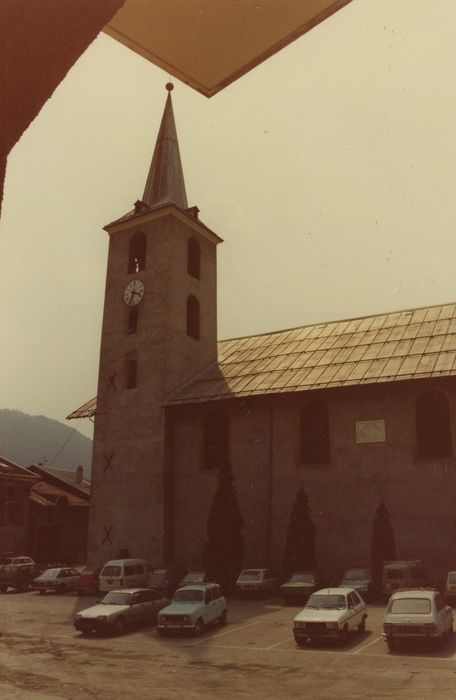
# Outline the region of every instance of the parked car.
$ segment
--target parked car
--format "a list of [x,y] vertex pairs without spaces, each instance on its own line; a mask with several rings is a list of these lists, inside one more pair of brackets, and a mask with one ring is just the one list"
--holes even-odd
[[456,599],[456,571],[449,571],[447,575],[446,581],[445,583],[444,594],[446,602],[452,605]]
[[22,592],[27,591],[31,582],[35,577],[37,573],[37,568],[34,560],[26,556],[9,556],[4,555],[0,557],[0,592],[5,593],[9,587]]
[[148,580],[148,585],[163,592],[167,598],[172,598],[181,581],[186,573],[185,567],[178,565],[171,565],[158,569],[154,569]]
[[158,617],[157,628],[159,635],[163,636],[171,632],[180,632],[189,631],[197,635],[201,634],[208,625],[215,623],[225,625],[227,621],[227,605],[219,585],[215,583],[203,583],[179,588],[175,593],[172,603],[161,611]]
[[179,584],[179,588],[196,583],[203,583],[211,581],[211,579],[205,570],[192,570],[187,572]]
[[309,641],[317,639],[335,639],[344,644],[348,639],[350,631],[356,629],[361,632],[365,631],[365,625],[368,614],[365,602],[354,588],[333,587],[319,590],[311,595],[305,607],[294,619],[293,631],[295,640],[298,646],[303,646]]
[[137,558],[130,558],[126,559],[109,560],[103,567],[99,577],[99,591],[106,592],[123,588],[144,587],[149,585],[149,579],[152,572],[152,568],[151,564],[143,559]]
[[95,568],[97,569],[89,568],[85,568],[80,575],[76,585],[76,591],[78,595],[95,595],[99,593],[99,577],[102,567]]
[[273,574],[271,570],[266,568],[254,568],[250,569],[246,569],[241,572],[236,582],[235,586],[240,595],[253,594],[265,594],[273,592],[278,588],[281,582],[281,578],[277,574]]
[[43,594],[49,591],[62,593],[75,590],[81,573],[77,570],[69,567],[48,568],[32,581],[31,588],[38,591]]
[[156,621],[158,612],[170,602],[161,593],[149,588],[132,588],[108,592],[98,604],[79,612],[75,615],[74,624],[75,629],[80,631],[84,634],[101,631],[122,634],[129,626],[145,624],[150,624]]
[[368,600],[371,596],[373,592],[372,578],[370,569],[366,568],[349,568],[344,573],[341,581],[339,585],[341,587],[351,587],[356,589],[361,595],[364,600]]
[[389,561],[384,563],[382,575],[382,587],[381,591],[383,596],[389,596],[395,591],[399,589],[409,589],[425,587],[433,587],[433,582],[424,566],[420,560],[406,560],[402,561]]
[[321,587],[321,577],[317,571],[302,571],[291,574],[290,579],[280,586],[280,591],[284,599],[285,604],[301,604],[305,603],[310,595]]
[[431,641],[438,647],[453,633],[453,612],[451,607],[445,604],[442,594],[435,589],[413,589],[393,593],[390,598],[385,613],[383,627],[383,637],[391,651],[395,649],[401,641],[416,639]]

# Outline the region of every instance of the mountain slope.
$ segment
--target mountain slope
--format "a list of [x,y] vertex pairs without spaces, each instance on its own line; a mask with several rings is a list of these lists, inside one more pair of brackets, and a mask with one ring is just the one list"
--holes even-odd
[[91,469],[92,441],[73,429],[57,421],[41,416],[33,416],[15,410],[5,409],[0,409],[0,455],[20,465],[26,467],[39,462],[44,462],[53,467],[75,470],[78,465],[83,465],[86,476],[90,474]]

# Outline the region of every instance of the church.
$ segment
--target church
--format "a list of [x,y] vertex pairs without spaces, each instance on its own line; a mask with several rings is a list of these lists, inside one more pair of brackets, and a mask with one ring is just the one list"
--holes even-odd
[[107,225],[109,246],[97,398],[68,417],[93,416],[95,421],[88,551],[89,564],[100,564],[114,557],[140,556],[157,566],[173,562],[192,567],[200,565],[209,509],[217,483],[218,466],[228,455],[243,521],[245,565],[281,568],[289,516],[301,484],[306,492],[316,531],[317,558],[320,571],[337,577],[349,566],[368,566],[374,513],[380,501],[387,503],[399,558],[419,558],[436,574],[456,567],[456,461],[454,456],[456,396],[456,303],[323,323],[247,337],[219,341],[217,337],[217,247],[223,240],[200,220],[198,207],[188,205],[171,98],[172,84],[167,85],[168,95],[143,196],[129,213]]

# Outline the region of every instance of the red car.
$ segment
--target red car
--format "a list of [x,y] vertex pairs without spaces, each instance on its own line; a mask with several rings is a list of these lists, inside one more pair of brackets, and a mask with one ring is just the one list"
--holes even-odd
[[102,567],[95,568],[97,569],[89,568],[85,568],[82,572],[80,576],[76,585],[76,589],[77,595],[95,595],[99,593],[99,589],[98,584],[99,577]]

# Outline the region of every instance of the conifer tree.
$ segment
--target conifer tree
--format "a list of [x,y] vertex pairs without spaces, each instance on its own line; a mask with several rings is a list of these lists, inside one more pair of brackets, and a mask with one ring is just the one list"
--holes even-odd
[[233,476],[231,466],[227,463],[219,467],[218,476],[218,483],[209,512],[207,523],[207,540],[203,548],[203,559],[208,572],[221,586],[224,592],[230,591],[242,568],[244,549],[242,531],[242,521],[235,488],[233,482]]
[[377,507],[373,523],[371,547],[371,561],[372,579],[375,591],[378,592],[380,588],[383,566],[384,561],[396,559],[396,549],[394,535],[391,524],[388,510],[384,501],[381,501]]
[[295,502],[290,515],[288,526],[286,543],[283,564],[285,571],[289,574],[294,571],[311,570],[316,568],[316,548],[315,539],[316,533],[315,526],[310,514],[307,495],[301,483]]

